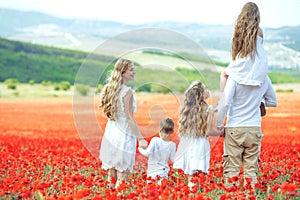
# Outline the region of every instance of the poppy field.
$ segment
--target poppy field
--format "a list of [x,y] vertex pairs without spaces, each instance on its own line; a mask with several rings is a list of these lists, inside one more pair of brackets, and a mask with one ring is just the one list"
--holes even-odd
[[[278,93],[278,108],[267,108],[267,114],[262,119],[262,127],[263,135],[259,167],[258,182],[253,189],[250,185],[250,180],[244,180],[243,175],[230,179],[230,183],[237,183],[230,187],[224,187],[222,162],[223,144],[223,138],[215,137],[210,138],[211,148],[211,160],[209,174],[198,173],[193,179],[196,185],[190,189],[187,185],[187,177],[180,171],[171,168],[168,180],[164,179],[160,185],[156,184],[154,179],[147,184],[147,177],[145,172],[147,167],[147,158],[137,154],[136,163],[133,173],[130,174],[128,183],[122,183],[118,188],[112,189],[107,188],[107,176],[106,171],[101,169],[101,163],[98,158],[97,151],[93,151],[82,139],[82,133],[78,133],[74,120],[72,102],[72,97],[50,98],[14,98],[0,99],[0,188],[0,199],[300,199],[300,193],[300,93]],[[165,116],[170,117],[177,123],[181,99],[170,95],[146,95],[136,94],[137,110],[135,118],[143,134],[147,141],[158,134],[158,123]],[[95,104],[95,113],[99,125],[98,138],[93,143],[93,148],[99,149],[99,139],[105,126],[106,120],[102,113],[97,110],[97,98]],[[177,127],[176,123],[175,132],[172,136],[172,140],[178,144],[178,139],[176,135]],[[88,138],[90,129],[87,122],[84,137]]]

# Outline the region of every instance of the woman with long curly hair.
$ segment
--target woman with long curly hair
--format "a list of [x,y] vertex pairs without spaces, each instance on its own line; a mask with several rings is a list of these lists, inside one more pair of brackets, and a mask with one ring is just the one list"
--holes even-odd
[[239,176],[240,172],[240,166],[242,165],[244,169],[244,177],[252,179],[251,184],[253,188],[257,182],[257,174],[259,170],[258,162],[260,153],[260,148],[262,135],[261,128],[261,116],[263,113],[260,108],[262,101],[265,101],[265,105],[274,108],[277,104],[276,94],[271,82],[267,74],[268,70],[268,62],[266,53],[263,48],[262,43],[262,33],[259,27],[260,19],[260,13],[257,5],[252,2],[248,2],[243,7],[237,19],[232,40],[232,61],[221,75],[220,88],[224,93],[220,98],[216,125],[218,129],[224,130],[224,119],[226,119],[225,127],[224,150],[224,175],[227,185],[231,185],[226,181],[234,176]]
[[199,81],[194,81],[185,92],[185,96],[183,105],[180,112],[178,133],[180,140],[176,154],[174,163],[172,168],[180,169],[184,171],[184,173],[188,175],[189,185],[190,187],[194,186],[190,179],[199,172],[208,173],[210,158],[210,147],[209,142],[207,136],[218,136],[222,133],[212,128],[213,120],[215,109],[206,102],[206,99],[210,97],[208,89]]
[[108,175],[109,187],[115,187],[115,182],[117,186],[123,181],[127,181],[128,173],[132,171],[135,160],[136,150],[136,139],[138,139],[139,146],[143,148],[147,147],[147,143],[142,136],[133,115],[135,108],[135,102],[132,89],[126,85],[128,81],[134,80],[135,73],[134,69],[134,65],[130,60],[124,59],[119,59],[115,64],[113,71],[108,79],[108,83],[104,86],[101,92],[99,108],[103,110],[104,113],[108,118],[101,144],[100,153],[100,159],[102,162],[102,168],[106,170]]

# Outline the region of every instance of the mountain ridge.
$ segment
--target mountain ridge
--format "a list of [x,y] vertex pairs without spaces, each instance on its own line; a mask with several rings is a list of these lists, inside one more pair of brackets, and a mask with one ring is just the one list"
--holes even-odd
[[[110,38],[122,33],[136,29],[147,28],[151,27],[172,30],[183,34],[189,37],[201,45],[214,60],[218,60],[222,62],[230,62],[230,46],[233,26],[229,25],[214,25],[164,21],[137,25],[133,25],[104,20],[68,19],[55,17],[38,12],[28,11],[20,11],[9,9],[0,9],[0,36],[9,39],[22,41],[50,46],[67,48],[77,50],[92,51],[100,44]],[[270,70],[295,69],[299,70],[300,60],[300,25],[298,26],[288,26],[277,28],[263,28],[264,34],[264,45],[268,55]]]

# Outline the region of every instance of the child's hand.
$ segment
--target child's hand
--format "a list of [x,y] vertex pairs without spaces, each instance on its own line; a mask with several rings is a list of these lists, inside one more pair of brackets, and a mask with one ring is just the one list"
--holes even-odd
[[138,151],[141,152],[143,149],[144,148],[138,147]]
[[218,103],[214,105],[213,108],[214,112],[218,112],[218,105],[219,107]]
[[138,141],[139,145],[139,149],[140,148],[146,149],[148,145],[147,141],[143,139],[142,139]]
[[222,127],[217,127],[217,129],[220,133],[220,137],[225,137],[225,129],[222,125]]
[[217,107],[210,106],[209,111],[208,110],[209,114],[213,115],[216,111],[217,113]]

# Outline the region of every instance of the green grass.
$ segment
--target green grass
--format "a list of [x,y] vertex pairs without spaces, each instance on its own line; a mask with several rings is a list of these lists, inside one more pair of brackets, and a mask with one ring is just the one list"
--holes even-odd
[[[113,67],[113,57],[95,54],[88,55],[87,53],[43,46],[2,39],[0,39],[0,70],[0,81],[3,82],[9,78],[13,78],[22,83],[27,83],[31,80],[36,83],[40,83],[44,81],[56,82],[67,81],[74,86],[75,79],[83,63],[90,70],[81,71],[81,77],[76,80],[76,83],[86,84],[96,88],[95,82],[91,82],[99,77],[99,84],[105,84],[107,76]],[[200,80],[212,91],[219,90],[219,83],[220,69],[229,64],[212,60],[207,57],[198,56],[185,53],[180,53],[176,54],[168,52],[148,51],[137,51],[123,56],[134,62],[136,67],[136,80],[129,83],[134,89],[138,90],[142,88],[148,91],[165,93],[169,92],[176,93],[182,93],[189,85],[193,80]],[[54,90],[54,86],[43,86],[39,84],[32,86],[28,84],[19,84],[15,90],[6,89],[6,85],[0,84],[0,97],[16,97],[20,96],[24,97],[47,96],[72,96],[73,87],[68,91],[60,91]],[[273,84],[300,83],[300,71],[296,70],[270,71],[269,75]]]
[[286,83],[300,83],[300,71],[298,70],[288,70],[288,71],[270,72],[269,71],[269,76],[273,84]]
[[[37,83],[44,81],[50,81],[54,82],[67,81],[73,83],[79,69],[89,54],[85,52],[56,48],[22,42],[8,40],[0,38],[0,71],[5,73],[0,73],[0,81],[3,81],[9,78],[14,78],[21,82],[28,82],[29,80],[33,80]],[[104,69],[108,61],[113,59],[112,57],[101,55],[91,57],[90,63],[98,70]]]
[[18,84],[16,89],[12,90],[13,89],[8,89],[6,84],[2,83],[0,83],[0,98],[14,98],[21,97],[28,98],[47,97],[71,97],[73,94],[73,87],[72,87],[68,90],[67,91],[59,90],[58,91],[54,89],[54,85],[44,86],[40,84],[35,84],[33,85],[21,83]]

